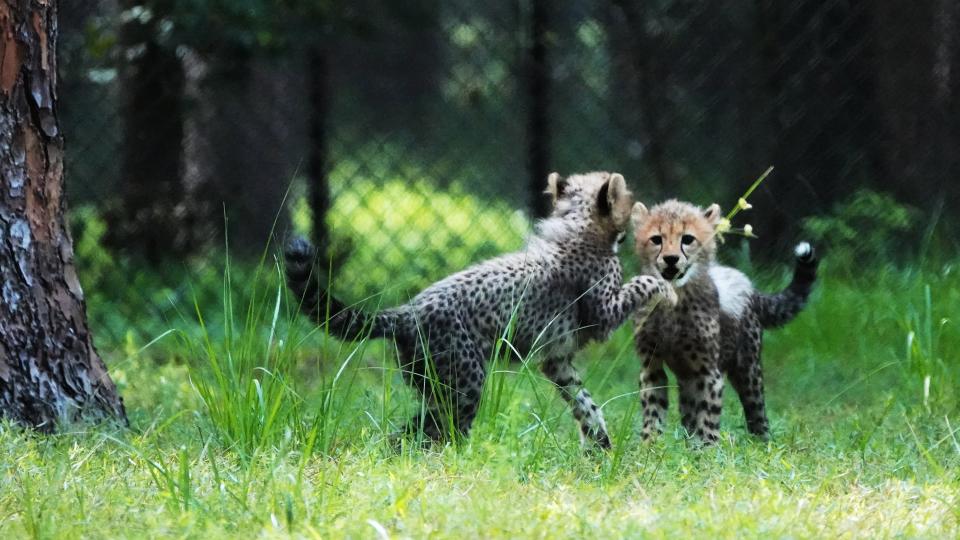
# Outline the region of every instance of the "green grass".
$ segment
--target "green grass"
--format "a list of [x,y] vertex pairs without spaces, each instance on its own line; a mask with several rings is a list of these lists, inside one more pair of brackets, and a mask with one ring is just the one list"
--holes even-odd
[[855,279],[827,271],[809,309],[786,329],[768,333],[765,360],[773,440],[763,443],[745,434],[739,403],[727,392],[720,445],[698,451],[681,436],[673,392],[667,433],[651,446],[638,442],[637,363],[627,327],[607,343],[591,345],[579,358],[589,388],[604,408],[615,446],[610,454],[583,453],[568,408],[533,366],[498,363],[472,436],[458,446],[393,449],[387,437],[415,411],[416,401],[400,380],[386,342],[348,344],[332,341],[294,315],[296,306],[278,292],[277,269],[267,267],[257,280],[224,280],[226,301],[195,306],[204,320],[226,321],[202,328],[188,305],[171,333],[147,349],[101,346],[130,411],[132,429],[78,426],[47,438],[0,425],[0,530],[1,538],[142,538],[168,536],[191,538],[468,537],[866,537],[950,538],[960,536],[960,364],[960,333],[951,319],[960,300],[960,277],[950,265],[934,271],[885,269]]

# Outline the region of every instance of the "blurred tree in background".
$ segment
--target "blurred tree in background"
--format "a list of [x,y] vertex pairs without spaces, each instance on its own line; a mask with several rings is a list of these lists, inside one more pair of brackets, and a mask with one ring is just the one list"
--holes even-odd
[[123,10],[118,37],[122,61],[119,73],[124,140],[121,152],[119,198],[109,212],[110,230],[107,240],[113,249],[131,246],[155,264],[167,257],[183,255],[191,250],[192,222],[188,214],[184,176],[185,70],[171,39],[169,20],[174,2],[160,0],[145,6],[135,0],[123,0],[120,5]]

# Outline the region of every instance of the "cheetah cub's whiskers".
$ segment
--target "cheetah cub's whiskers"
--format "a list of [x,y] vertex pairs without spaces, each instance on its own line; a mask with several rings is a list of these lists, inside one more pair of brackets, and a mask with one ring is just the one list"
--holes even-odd
[[404,378],[423,395],[424,412],[410,420],[407,431],[421,431],[434,441],[467,434],[476,414],[486,374],[486,365],[505,329],[511,324],[511,346],[523,357],[534,351],[542,358],[541,369],[568,402],[580,428],[581,437],[603,447],[611,446],[602,414],[572,364],[574,353],[590,339],[604,339],[642,305],[672,293],[671,287],[660,277],[636,276],[623,284],[621,265],[613,250],[629,224],[633,198],[621,174],[598,172],[561,178],[558,173],[549,174],[546,193],[553,199],[553,214],[540,222],[523,250],[480,263],[435,283],[401,306],[371,314],[347,305],[325,291],[323,278],[314,268],[314,248],[304,239],[295,239],[288,245],[285,256],[288,287],[302,299],[302,310],[340,339],[387,338],[395,341]]
[[818,262],[810,243],[802,242],[795,247],[795,268],[792,281],[783,291],[771,295],[756,290],[748,277],[738,270],[715,263],[716,243],[715,228],[722,218],[719,206],[715,204],[705,210],[688,203],[671,200],[649,209],[637,202],[632,211],[637,255],[642,271],[673,281],[679,299],[675,306],[663,305],[635,313],[635,342],[643,367],[640,379],[640,393],[643,410],[643,438],[652,439],[661,433],[668,406],[665,365],[676,375],[679,385],[681,420],[688,432],[708,444],[717,441],[722,404],[723,374],[727,375],[743,406],[748,430],[759,437],[767,437],[769,429],[765,411],[762,371],[760,359],[763,329],[782,326],[794,318],[805,305],[815,281]]

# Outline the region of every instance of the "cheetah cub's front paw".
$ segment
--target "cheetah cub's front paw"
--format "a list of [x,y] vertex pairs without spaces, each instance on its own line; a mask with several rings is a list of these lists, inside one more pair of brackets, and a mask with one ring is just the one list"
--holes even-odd
[[671,307],[671,308],[676,306],[679,300],[677,293],[673,285],[665,280],[661,280],[659,284],[661,297],[666,306]]
[[628,286],[633,287],[638,300],[642,302],[634,308],[643,312],[647,312],[654,309],[665,302],[669,306],[675,306],[679,300],[673,287],[670,283],[658,276],[646,275],[639,275],[632,278]]

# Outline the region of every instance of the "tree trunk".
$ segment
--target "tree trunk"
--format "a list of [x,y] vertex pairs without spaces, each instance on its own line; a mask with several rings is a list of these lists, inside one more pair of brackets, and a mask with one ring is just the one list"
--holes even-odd
[[[193,246],[183,183],[184,94],[185,76],[182,62],[172,47],[159,43],[160,25],[165,13],[172,8],[166,2],[153,2],[150,6],[153,12],[151,17],[133,17],[122,26],[121,35],[125,62],[121,80],[123,87],[123,111],[125,143],[121,164],[122,187],[120,199],[107,216],[110,225],[107,240],[112,247],[137,253],[154,262],[187,254]],[[142,2],[134,0],[125,0],[122,5],[128,10]]]
[[63,143],[56,114],[56,75],[57,1],[42,2],[23,0],[1,0],[0,7],[0,162],[2,189],[0,196],[0,271],[4,280],[0,300],[0,415],[49,432],[59,423],[80,418],[112,416],[125,420],[124,406],[94,346],[87,326],[83,294],[75,271],[72,242],[66,223],[63,190]]
[[285,193],[304,155],[307,119],[302,113],[305,82],[301,80],[303,68],[299,61],[296,68],[286,66],[261,51],[226,50],[210,56],[211,71],[205,82],[205,90],[211,115],[206,130],[212,166],[215,210],[226,213],[226,232],[231,251],[247,256],[259,254],[272,239],[271,232],[283,231],[286,226],[287,215],[282,207]]
[[882,188],[895,194],[901,200],[928,209],[943,197],[947,203],[958,201],[957,175],[960,171],[960,162],[957,158],[957,146],[960,142],[958,127],[956,85],[951,79],[957,77],[950,65],[960,63],[952,58],[957,41],[955,17],[959,16],[955,4],[941,0],[924,0],[906,5],[884,2],[873,4],[873,25],[878,93],[879,138],[881,142]]
[[873,162],[877,117],[873,68],[868,46],[868,14],[862,5],[855,3],[838,3],[826,9],[811,3],[794,6],[771,0],[755,0],[756,38],[762,60],[764,97],[757,106],[768,119],[766,133],[757,137],[767,142],[765,152],[776,169],[773,176],[755,193],[753,203],[763,210],[750,216],[760,237],[753,245],[761,253],[775,253],[793,242],[802,218],[827,210],[837,201],[845,199],[854,189],[878,177]]
[[550,78],[547,54],[546,34],[548,29],[548,2],[544,0],[532,0],[530,19],[530,39],[528,51],[528,74],[529,78],[527,87],[528,109],[527,125],[529,188],[532,215],[537,218],[545,217],[550,211],[549,203],[543,192],[544,183],[549,171],[549,151],[550,147],[549,126],[549,88]]
[[331,205],[328,178],[329,151],[327,129],[329,110],[329,65],[327,57],[326,48],[320,45],[314,45],[309,52],[308,64],[309,74],[309,98],[311,106],[309,132],[309,156],[308,169],[309,179],[308,194],[312,215],[312,234],[315,245],[320,249],[320,253],[327,253],[329,241],[326,218]]
[[667,150],[672,141],[670,121],[667,117],[672,106],[665,93],[670,79],[670,65],[663,35],[654,35],[647,30],[655,14],[650,6],[642,2],[619,0],[614,3],[622,11],[629,43],[628,54],[630,58],[629,68],[636,91],[635,103],[639,104],[639,115],[646,141],[645,158],[659,189],[668,191],[678,185],[678,179]]

